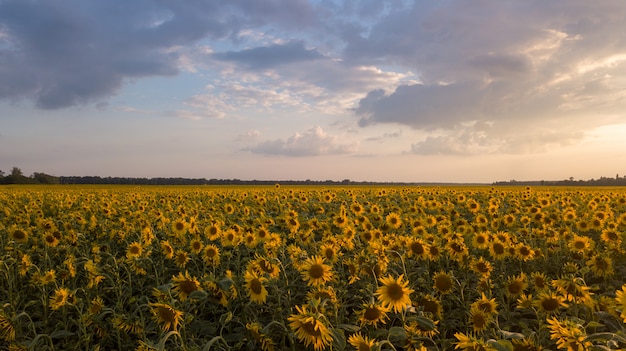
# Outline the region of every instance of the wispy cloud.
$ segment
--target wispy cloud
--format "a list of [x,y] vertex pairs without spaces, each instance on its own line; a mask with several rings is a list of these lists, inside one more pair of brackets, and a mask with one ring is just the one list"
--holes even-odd
[[342,143],[338,136],[328,134],[319,126],[307,130],[302,133],[296,133],[286,139],[278,139],[265,141],[245,150],[254,153],[272,155],[279,155],[296,157],[301,156],[313,156],[330,155],[347,154],[355,152],[357,148],[356,143]]

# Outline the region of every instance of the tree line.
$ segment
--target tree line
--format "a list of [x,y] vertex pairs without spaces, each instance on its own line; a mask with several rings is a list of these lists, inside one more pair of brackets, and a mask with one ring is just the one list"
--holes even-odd
[[[353,181],[349,179],[344,179],[340,181],[328,180],[319,181],[313,180],[256,180],[222,179],[190,178],[174,177],[167,178],[163,177],[152,178],[122,177],[80,176],[55,176],[40,172],[36,172],[29,176],[25,176],[20,168],[14,166],[8,175],[0,169],[0,184],[92,184],[147,185],[273,185],[277,184],[292,185],[423,185],[427,186],[450,185],[488,185],[475,183],[470,184],[425,182],[383,182]],[[617,174],[614,178],[604,177],[587,180],[576,180],[572,177],[564,180],[550,181],[541,180],[537,181],[519,181],[515,180],[494,182],[492,185],[544,186],[626,186],[626,176],[621,177]]]

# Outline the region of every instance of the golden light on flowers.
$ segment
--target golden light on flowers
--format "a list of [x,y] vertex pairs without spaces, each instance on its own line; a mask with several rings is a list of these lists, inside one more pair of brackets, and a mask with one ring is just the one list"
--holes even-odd
[[13,342],[16,338],[16,329],[14,323],[11,318],[5,314],[4,310],[0,310],[0,340],[4,340],[6,342]]
[[612,259],[608,255],[604,254],[597,254],[592,256],[589,260],[586,261],[586,264],[590,269],[593,274],[598,277],[607,278],[614,274],[613,263]]
[[219,266],[221,257],[219,248],[216,245],[210,244],[204,247],[202,255],[203,260],[207,265],[212,266]]
[[354,347],[358,351],[368,351],[372,350],[377,341],[366,336],[364,336],[359,332],[348,337],[348,343]]
[[535,298],[532,304],[539,311],[548,314],[548,315],[557,313],[560,308],[564,308],[568,306],[563,297],[552,292],[547,291],[543,291]]
[[521,295],[525,290],[528,286],[528,282],[527,277],[525,273],[521,273],[516,276],[509,276],[505,285],[505,295],[511,298],[515,298]]
[[324,263],[324,259],[320,256],[314,256],[306,259],[303,263],[300,270],[303,280],[307,282],[308,285],[313,286],[317,286],[322,285],[326,283],[332,279],[332,267]]
[[313,346],[315,350],[321,350],[330,345],[333,340],[332,334],[327,325],[323,314],[307,310],[307,305],[296,306],[297,313],[291,315],[288,319],[290,328],[294,333],[296,337],[299,341],[303,342],[305,346]]
[[69,301],[71,297],[71,293],[69,289],[63,287],[55,290],[53,294],[50,298],[50,308],[53,310],[57,310],[66,305]]
[[14,240],[19,243],[24,243],[28,242],[29,237],[29,233],[25,230],[20,228],[14,227],[10,232],[10,237]]
[[485,331],[488,327],[492,320],[492,314],[477,308],[470,310],[470,313],[468,323],[471,327],[473,331],[479,333]]
[[440,272],[435,273],[433,277],[433,286],[436,290],[442,294],[447,294],[451,292],[454,287],[454,283],[453,276],[449,273],[442,271],[438,271]]
[[620,316],[623,320],[624,323],[626,323],[626,284],[624,284],[621,288],[621,289],[616,291],[615,293],[616,295],[615,299],[617,307],[620,312]]
[[408,287],[409,281],[403,281],[404,276],[400,275],[397,279],[390,275],[380,279],[381,285],[374,294],[377,297],[379,302],[384,306],[391,309],[396,312],[399,312],[405,309],[406,307],[411,305],[410,294],[415,291],[409,288]]
[[142,255],[143,251],[143,246],[138,242],[133,242],[128,245],[128,247],[126,253],[126,257],[129,259],[133,259],[138,258]]
[[176,295],[180,301],[186,301],[189,295],[195,291],[200,290],[200,285],[199,281],[195,278],[190,276],[188,272],[183,273],[179,271],[179,274],[172,277],[173,286],[173,290]]
[[385,218],[385,220],[388,226],[392,229],[396,229],[400,228],[401,225],[402,227],[402,220],[398,213],[393,212],[388,214]]
[[489,314],[493,314],[497,313],[497,309],[498,303],[497,303],[495,298],[490,298],[492,299],[487,298],[487,297],[483,291],[481,294],[481,298],[477,300],[471,304],[470,309],[476,309],[480,310]]
[[187,233],[188,229],[188,224],[185,220],[180,219],[172,222],[172,230],[175,236],[181,237]]
[[262,277],[255,273],[247,270],[244,276],[246,288],[251,301],[256,303],[261,304],[265,303],[267,298],[268,294],[265,284],[268,280],[266,278]]
[[176,331],[178,327],[182,320],[183,312],[176,309],[170,305],[163,303],[150,303],[149,305],[152,309],[153,317],[156,322],[161,325],[162,330],[165,331],[173,330]]
[[547,320],[549,331],[550,329],[550,338],[556,341],[557,348],[570,351],[588,350],[592,343],[587,340],[587,334],[583,326],[568,319],[561,321],[554,317]]
[[359,318],[359,322],[362,326],[366,325],[370,325],[376,327],[380,323],[385,324],[388,318],[387,314],[390,310],[390,309],[380,304],[378,304],[372,301],[372,302],[362,304],[362,308],[356,313]]

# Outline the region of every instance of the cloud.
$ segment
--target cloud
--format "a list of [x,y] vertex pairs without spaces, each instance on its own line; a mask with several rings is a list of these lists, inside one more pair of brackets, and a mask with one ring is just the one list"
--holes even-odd
[[[392,93],[374,89],[363,95],[354,110],[362,127],[385,123],[406,125],[419,130],[432,132],[431,136],[412,145],[412,153],[431,153],[534,152],[558,145],[567,145],[584,137],[586,131],[603,125],[626,121],[623,110],[626,92],[626,45],[617,29],[626,9],[626,3],[604,3],[601,7],[584,1],[540,3],[531,1],[521,4],[510,1],[472,3],[453,1],[432,3],[415,3],[411,11],[391,13],[375,24],[367,35],[349,40],[344,51],[344,59],[356,62],[384,61],[416,71],[421,80],[416,84],[399,84]],[[479,132],[463,129],[472,124],[490,125],[489,129]]]
[[280,155],[297,157],[302,156],[312,156],[329,155],[348,154],[356,151],[357,145],[353,143],[350,144],[342,143],[339,137],[327,134],[322,128],[318,126],[307,130],[303,133],[296,133],[285,140],[279,139],[266,141],[246,150],[254,153],[272,155]]
[[232,1],[226,5],[215,2],[163,2],[144,0],[129,2],[59,0],[54,2],[40,1],[5,0],[0,2],[0,100],[31,99],[40,109],[56,109],[82,104],[98,102],[115,94],[127,80],[151,76],[169,76],[178,74],[181,68],[191,70],[184,54],[186,48],[204,39],[223,39],[247,28],[253,28],[271,23],[278,27],[292,28],[297,23],[314,23],[315,15],[306,1],[300,0],[285,4],[270,0],[249,1],[245,0]]
[[251,69],[266,69],[285,64],[304,61],[315,60],[325,57],[314,49],[306,49],[303,41],[291,41],[283,44],[275,44],[268,46],[257,47],[240,51],[232,51],[214,54],[214,57],[220,60],[229,61],[241,64]]

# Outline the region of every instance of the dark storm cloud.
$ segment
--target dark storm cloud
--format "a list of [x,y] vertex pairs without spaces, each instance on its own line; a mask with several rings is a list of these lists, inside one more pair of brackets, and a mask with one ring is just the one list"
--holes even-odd
[[177,74],[180,55],[176,48],[190,45],[204,38],[215,39],[227,37],[248,26],[262,25],[271,21],[277,25],[294,26],[295,17],[299,17],[303,23],[311,22],[313,17],[306,1],[291,1],[286,4],[272,0],[223,2],[219,1],[193,2],[148,0],[126,1],[88,1],[70,0],[56,1],[0,0],[0,99],[17,100],[24,98],[32,99],[39,108],[54,109],[103,100],[115,93],[127,79]]
[[306,49],[303,41],[291,41],[284,44],[277,44],[238,51],[234,51],[222,53],[218,53],[213,56],[217,59],[234,62],[245,66],[251,69],[266,69],[289,63],[308,61],[324,58],[324,56],[314,49]]

